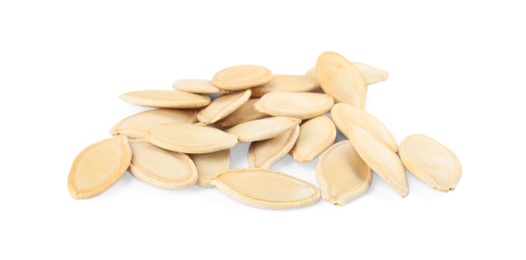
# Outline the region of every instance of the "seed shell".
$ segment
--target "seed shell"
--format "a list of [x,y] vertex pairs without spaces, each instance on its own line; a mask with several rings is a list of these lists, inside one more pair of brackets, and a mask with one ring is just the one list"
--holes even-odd
[[334,143],[336,136],[336,129],[331,119],[324,115],[310,119],[300,125],[300,132],[297,140],[290,152],[291,155],[296,162],[303,163],[307,163],[312,161]]
[[283,116],[301,119],[309,119],[321,115],[330,110],[334,103],[334,99],[326,94],[320,93],[308,93],[286,92],[271,92],[261,97],[260,101],[254,104],[255,109],[263,113],[275,116]]
[[215,122],[227,116],[236,110],[244,104],[249,99],[251,94],[251,89],[246,90],[225,95],[219,97],[213,101],[205,108],[200,111],[197,115],[198,120],[203,124],[210,124]]
[[199,154],[191,154],[189,155],[192,159],[194,163],[197,168],[198,174],[197,184],[203,187],[212,187],[211,182],[221,173],[225,171],[230,168],[230,149],[226,149],[211,153]]
[[172,87],[180,91],[199,94],[223,94],[231,91],[224,90],[217,87],[209,80],[193,79],[184,79],[173,82]]
[[272,72],[268,69],[262,66],[254,65],[239,65],[237,66],[229,67],[222,70],[216,73],[213,78],[212,81],[214,85],[222,89],[229,90],[240,90],[249,88],[265,84],[269,82],[272,78]]
[[290,130],[301,123],[301,120],[295,118],[281,117],[271,117],[267,118],[246,122],[225,130],[225,132],[233,135],[237,136],[239,142],[251,142],[269,139],[273,138],[281,134]]
[[252,88],[252,97],[261,97],[267,93],[279,91],[280,92],[308,92],[313,91],[319,88],[319,84],[315,78],[307,75],[274,75],[270,81],[264,85]]
[[264,118],[269,116],[269,115],[262,113],[254,109],[254,104],[259,101],[259,97],[254,99],[250,99],[246,102],[239,108],[224,118],[214,123],[216,126],[223,127],[230,127],[235,126],[242,123],[250,121]]
[[269,168],[275,163],[280,160],[291,150],[295,143],[299,135],[299,126],[295,126],[293,129],[278,136],[268,140],[259,141],[251,143],[248,153],[248,158],[249,166],[255,168]]
[[127,102],[137,105],[149,107],[160,108],[198,108],[206,106],[212,101],[207,95],[201,95],[179,91],[167,90],[144,90],[142,91],[134,91],[130,92],[120,95],[120,98]]

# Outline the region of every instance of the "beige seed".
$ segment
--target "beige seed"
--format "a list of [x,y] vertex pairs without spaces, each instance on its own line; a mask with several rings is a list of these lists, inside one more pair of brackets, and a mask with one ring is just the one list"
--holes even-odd
[[215,179],[219,174],[225,171],[230,168],[230,149],[226,149],[215,152],[203,154],[189,154],[197,168],[198,174],[197,184],[203,187],[211,187],[211,181]]
[[342,56],[334,52],[325,52],[320,55],[317,60],[316,69],[317,78],[323,91],[339,102],[345,102],[357,107],[364,108],[367,92],[367,87],[364,80],[357,69],[347,60]]
[[329,201],[335,205],[343,205],[357,198],[366,193],[370,186],[372,181],[372,171],[354,149],[350,141],[343,141],[333,145],[322,154],[316,166],[316,178],[322,194],[322,198]]
[[268,69],[264,67],[255,65],[239,65],[237,66],[229,67],[222,70],[216,73],[213,78],[212,81],[214,85],[222,89],[229,90],[240,90],[249,88],[265,84],[269,82],[272,78],[272,72]]
[[310,162],[332,145],[336,137],[336,129],[333,122],[327,116],[323,115],[309,120],[300,125],[300,132],[297,140],[290,152],[294,160],[300,163],[306,163]]
[[172,151],[184,153],[209,153],[234,147],[237,145],[237,137],[214,128],[195,124],[166,124],[152,127],[146,132],[145,139],[156,146]]
[[145,90],[141,91],[136,91],[130,92],[120,95],[120,98],[127,102],[137,105],[149,107],[160,108],[198,108],[203,107],[208,105],[211,101],[209,97],[205,95],[201,95],[179,91],[165,90]]
[[198,120],[203,124],[210,124],[215,122],[225,117],[233,112],[243,105],[250,97],[251,93],[250,89],[246,90],[229,94],[219,97],[213,101],[205,108],[200,111],[197,115]]
[[72,165],[68,178],[68,188],[72,197],[76,199],[84,199],[96,196],[104,192],[117,182],[126,172],[130,164],[132,153],[128,142],[128,138],[124,136],[115,136],[115,137],[93,144],[85,148],[75,159]]
[[113,135],[124,135],[129,138],[138,139],[143,138],[146,130],[156,125],[175,123],[194,123],[197,119],[197,111],[185,109],[186,110],[164,109],[153,109],[130,116],[122,120],[113,127],[109,132]]
[[252,88],[252,97],[261,97],[267,93],[279,91],[280,92],[308,92],[313,91],[319,88],[319,84],[315,77],[304,75],[274,75],[270,81],[264,85]]
[[225,132],[233,135],[237,136],[239,142],[251,142],[269,139],[273,138],[285,132],[289,131],[293,128],[301,123],[301,120],[293,118],[283,117],[270,117],[267,118],[246,122],[225,130]]
[[365,129],[357,125],[354,125],[351,130],[351,134],[348,136],[354,148],[366,164],[382,179],[397,192],[400,196],[405,197],[409,191],[407,183],[407,178],[404,167],[399,157],[387,146],[376,138]]
[[398,145],[392,134],[382,122],[364,110],[344,103],[337,103],[331,110],[331,116],[334,122],[340,131],[350,139],[349,134],[350,136],[351,127],[356,124],[364,128],[376,138],[385,144],[395,153],[398,151]]
[[223,127],[230,127],[235,126],[242,123],[250,121],[264,118],[269,116],[269,115],[262,113],[254,109],[254,104],[259,101],[258,97],[257,99],[250,99],[246,102],[239,108],[224,118],[214,123],[216,126]]
[[172,87],[180,91],[199,94],[221,94],[230,92],[231,91],[224,90],[217,87],[209,80],[193,79],[184,79],[173,82]]
[[[363,63],[357,62],[351,62],[354,66],[359,72],[362,77],[363,77],[366,84],[369,85],[379,82],[384,81],[388,79],[388,73],[385,71],[380,69]],[[307,71],[306,75],[309,76],[316,78],[316,68],[314,67]]]
[[188,155],[182,153],[174,152],[162,149],[151,144],[144,140],[132,140],[130,143],[133,155],[129,170],[135,177],[145,182],[155,186],[167,189],[184,189],[193,186],[196,182],[198,177],[198,173],[194,164]]
[[321,115],[330,110],[334,103],[334,99],[324,93],[307,93],[285,92],[273,92],[264,95],[257,104],[254,104],[255,109],[263,113],[275,116],[283,116],[301,119],[309,119]]
[[263,169],[234,169],[228,170],[220,174],[217,179],[212,181],[212,185],[219,189],[233,199],[245,204],[255,207],[267,209],[284,209],[305,207],[313,204],[319,201],[320,197],[320,192],[315,186],[304,181],[285,174],[280,172]]
[[405,138],[400,145],[400,156],[404,165],[412,174],[431,187],[440,191],[446,191],[454,190],[462,175],[462,170],[460,162],[453,152],[435,140],[424,135],[412,135]]
[[255,168],[269,168],[275,163],[280,160],[291,150],[295,143],[299,135],[299,126],[295,126],[293,129],[278,136],[268,140],[259,141],[251,143],[248,153],[248,158],[249,166]]

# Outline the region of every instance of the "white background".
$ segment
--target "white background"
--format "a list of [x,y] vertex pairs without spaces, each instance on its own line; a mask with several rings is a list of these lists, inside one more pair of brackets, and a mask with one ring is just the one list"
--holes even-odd
[[[0,259],[56,258],[89,259],[309,259],[461,259],[486,257],[493,259],[524,259],[526,161],[525,120],[525,10],[519,1],[344,1],[107,1],[0,1],[0,54],[1,130],[0,229]],[[350,60],[362,62],[385,69],[390,73],[390,80],[370,86],[366,109],[385,123],[400,142],[408,134],[421,133],[434,138],[453,150],[461,160],[464,172],[455,192],[436,192],[408,174],[410,193],[404,200],[376,176],[367,195],[339,208],[323,201],[304,209],[277,211],[255,209],[232,200],[217,190],[194,187],[187,190],[163,190],[144,183],[127,174],[112,188],[98,197],[82,201],[72,200],[67,189],[67,176],[74,157],[87,145],[109,137],[109,128],[124,117],[144,109],[119,100],[118,95],[128,91],[146,89],[170,89],[173,80],[185,78],[210,78],[221,68],[239,64],[260,64],[279,74],[303,74],[314,65],[318,54],[328,50],[339,52]],[[272,167],[315,184],[314,163],[299,166],[288,157]],[[234,152],[233,167],[246,167],[247,145],[241,144]]]

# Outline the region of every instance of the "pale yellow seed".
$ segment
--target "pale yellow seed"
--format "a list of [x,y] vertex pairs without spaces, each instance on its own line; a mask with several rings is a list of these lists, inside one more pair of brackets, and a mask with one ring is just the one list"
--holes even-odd
[[198,120],[203,124],[210,124],[215,122],[227,116],[236,110],[244,104],[249,99],[251,94],[251,89],[246,89],[248,90],[233,93],[221,96],[216,99],[209,105],[205,108],[200,111],[197,115]]
[[293,147],[299,135],[299,126],[295,126],[293,129],[278,136],[268,140],[259,141],[251,143],[248,153],[248,161],[250,167],[259,168],[269,168],[275,163],[282,159]]
[[301,124],[299,136],[294,146],[291,150],[290,153],[294,160],[300,163],[306,163],[310,162],[332,145],[336,137],[336,129],[331,119],[324,115],[322,115],[311,119]]
[[255,65],[240,65],[236,66],[230,67],[224,69],[220,71],[215,74],[212,80],[213,84],[219,88],[227,90],[240,90],[249,88],[265,84],[269,82],[272,78],[272,72],[268,69],[264,67]]
[[198,172],[198,177],[197,184],[203,187],[211,187],[211,181],[215,179],[219,174],[225,171],[230,168],[230,149],[226,149],[215,152],[203,154],[189,154],[197,168]]
[[246,122],[225,130],[225,132],[234,135],[238,137],[239,142],[251,142],[269,139],[277,136],[285,132],[289,131],[293,128],[301,123],[301,120],[295,118],[281,117],[270,117],[268,118],[260,119]]
[[231,91],[224,90],[217,87],[209,80],[195,79],[184,79],[173,82],[172,87],[180,91],[199,94],[221,94],[230,92]]
[[277,91],[284,92],[308,92],[313,91],[319,89],[319,84],[315,78],[307,75],[274,75],[270,81],[264,85],[252,88],[252,97],[260,97],[268,93]]
[[255,109],[263,113],[275,116],[283,116],[301,119],[309,119],[321,115],[330,110],[334,103],[333,98],[323,93],[308,93],[286,92],[273,92],[266,94],[254,105]]
[[[383,70],[363,63],[357,62],[351,62],[355,68],[359,71],[360,75],[364,78],[364,80],[367,85],[371,85],[388,79],[388,74],[387,72]],[[306,75],[309,76],[316,78],[316,68],[314,67],[307,71]]]
[[198,108],[206,106],[212,101],[207,95],[201,95],[179,91],[165,90],[144,90],[142,91],[136,91],[130,92],[120,95],[120,98],[127,102],[137,105],[149,107],[160,108]]
[[269,116],[269,115],[262,113],[254,109],[254,104],[260,100],[257,98],[255,99],[250,99],[246,102],[239,108],[224,118],[214,123],[214,125],[221,127],[230,127],[235,126],[242,123],[250,121],[264,118]]

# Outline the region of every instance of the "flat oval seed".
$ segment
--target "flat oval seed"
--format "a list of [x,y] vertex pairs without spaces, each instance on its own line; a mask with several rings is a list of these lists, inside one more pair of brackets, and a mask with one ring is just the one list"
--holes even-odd
[[132,153],[126,136],[116,136],[115,137],[93,144],[85,148],[75,159],[72,165],[68,178],[68,188],[72,197],[76,199],[84,199],[93,197],[102,193],[108,189],[113,185],[124,175],[130,164]]
[[[370,85],[378,82],[387,80],[388,78],[388,73],[385,71],[380,69],[363,63],[357,62],[351,62],[356,69],[357,69],[367,85]],[[307,71],[306,75],[309,76],[316,78],[316,68],[314,67]]]
[[196,182],[198,177],[198,173],[194,164],[188,155],[181,153],[165,150],[155,146],[143,140],[131,140],[130,145],[133,153],[129,171],[137,178],[145,182],[155,186],[167,189],[184,189],[193,186]]
[[184,153],[209,153],[234,147],[237,145],[237,137],[214,128],[195,124],[167,124],[152,127],[146,132],[145,139],[151,143],[162,148],[173,151]]
[[229,94],[219,97],[212,102],[205,108],[200,111],[197,115],[199,121],[204,124],[210,124],[215,122],[225,117],[233,112],[243,105],[250,97],[251,93],[251,89],[247,89],[247,90],[239,92]]
[[191,93],[204,94],[219,94],[228,93],[229,91],[221,89],[215,86],[210,80],[192,79],[184,79],[173,82],[172,87],[178,90]]
[[309,119],[321,115],[330,110],[334,103],[334,99],[329,96],[321,93],[307,93],[285,92],[273,92],[265,95],[254,105],[255,109],[263,113],[275,116],[283,116],[301,119]]
[[258,99],[250,99],[246,102],[239,108],[224,118],[218,121],[214,124],[221,127],[231,127],[246,122],[263,118],[268,117],[269,115],[262,113],[254,109],[254,104],[260,100]]
[[294,160],[300,163],[306,163],[310,162],[323,152],[330,146],[333,144],[336,137],[336,129],[331,119],[324,115],[308,120],[300,125],[300,132],[297,140],[290,152]]
[[268,139],[273,138],[281,134],[290,130],[296,126],[300,124],[301,120],[293,118],[283,117],[272,117],[246,122],[225,130],[225,132],[234,135],[238,137],[239,142],[250,142],[264,140]]
[[398,145],[392,134],[382,122],[364,110],[345,103],[337,103],[331,110],[331,115],[332,119],[340,131],[350,139],[351,129],[352,125],[359,125],[365,129],[376,138],[385,144],[395,153],[398,151]]
[[203,187],[212,187],[211,182],[213,180],[221,173],[225,171],[230,168],[230,149],[226,149],[215,152],[203,154],[191,154],[190,156],[196,166],[198,171],[198,175],[197,184]]
[[350,141],[343,141],[333,145],[322,154],[316,166],[316,178],[322,194],[322,198],[329,201],[335,205],[343,205],[357,198],[366,193],[370,186],[372,181],[372,171],[354,149]]
[[109,132],[113,135],[124,135],[129,138],[138,139],[143,138],[146,130],[156,125],[175,123],[194,123],[197,119],[197,111],[193,110],[158,109],[155,109],[142,112],[128,117],[122,120],[113,127]]
[[213,78],[212,81],[214,85],[222,89],[229,90],[240,90],[250,88],[256,86],[262,85],[269,82],[272,78],[272,72],[268,69],[264,67],[255,65],[239,65],[237,66],[229,67],[222,70],[216,73]]
[[291,150],[295,143],[299,135],[299,126],[295,126],[293,129],[278,136],[268,140],[259,141],[251,143],[248,153],[248,158],[249,166],[255,168],[269,168],[275,163],[280,160]]
[[127,102],[137,105],[149,107],[162,108],[198,108],[206,106],[212,101],[207,95],[201,95],[179,91],[163,90],[144,90],[142,91],[136,91],[130,92],[120,95],[120,98]]
[[403,163],[408,170],[415,176],[434,189],[447,192],[447,191],[454,190],[462,175],[462,170],[460,162],[453,152],[435,140],[424,135],[412,135],[405,138],[400,145],[400,156]]
[[400,196],[405,197],[409,191],[407,183],[407,178],[404,167],[399,157],[387,146],[372,135],[362,127],[356,125],[351,129],[352,133],[348,136],[353,146],[365,163],[382,179],[397,192]]
[[338,102],[345,102],[357,107],[364,108],[367,92],[367,87],[364,80],[357,69],[348,61],[342,56],[333,52],[324,52],[318,58],[316,68],[317,78],[324,92],[331,96]]
[[316,203],[320,198],[320,192],[315,186],[304,181],[282,173],[280,172],[263,169],[232,169],[224,172],[219,175],[216,180],[212,181],[212,185],[220,190],[235,200],[248,205],[255,207],[267,209],[284,209],[305,207]]
[[252,88],[252,97],[260,97],[268,93],[277,91],[284,92],[308,92],[313,91],[319,88],[319,84],[315,78],[310,76],[304,75],[274,75],[270,81],[264,85]]

